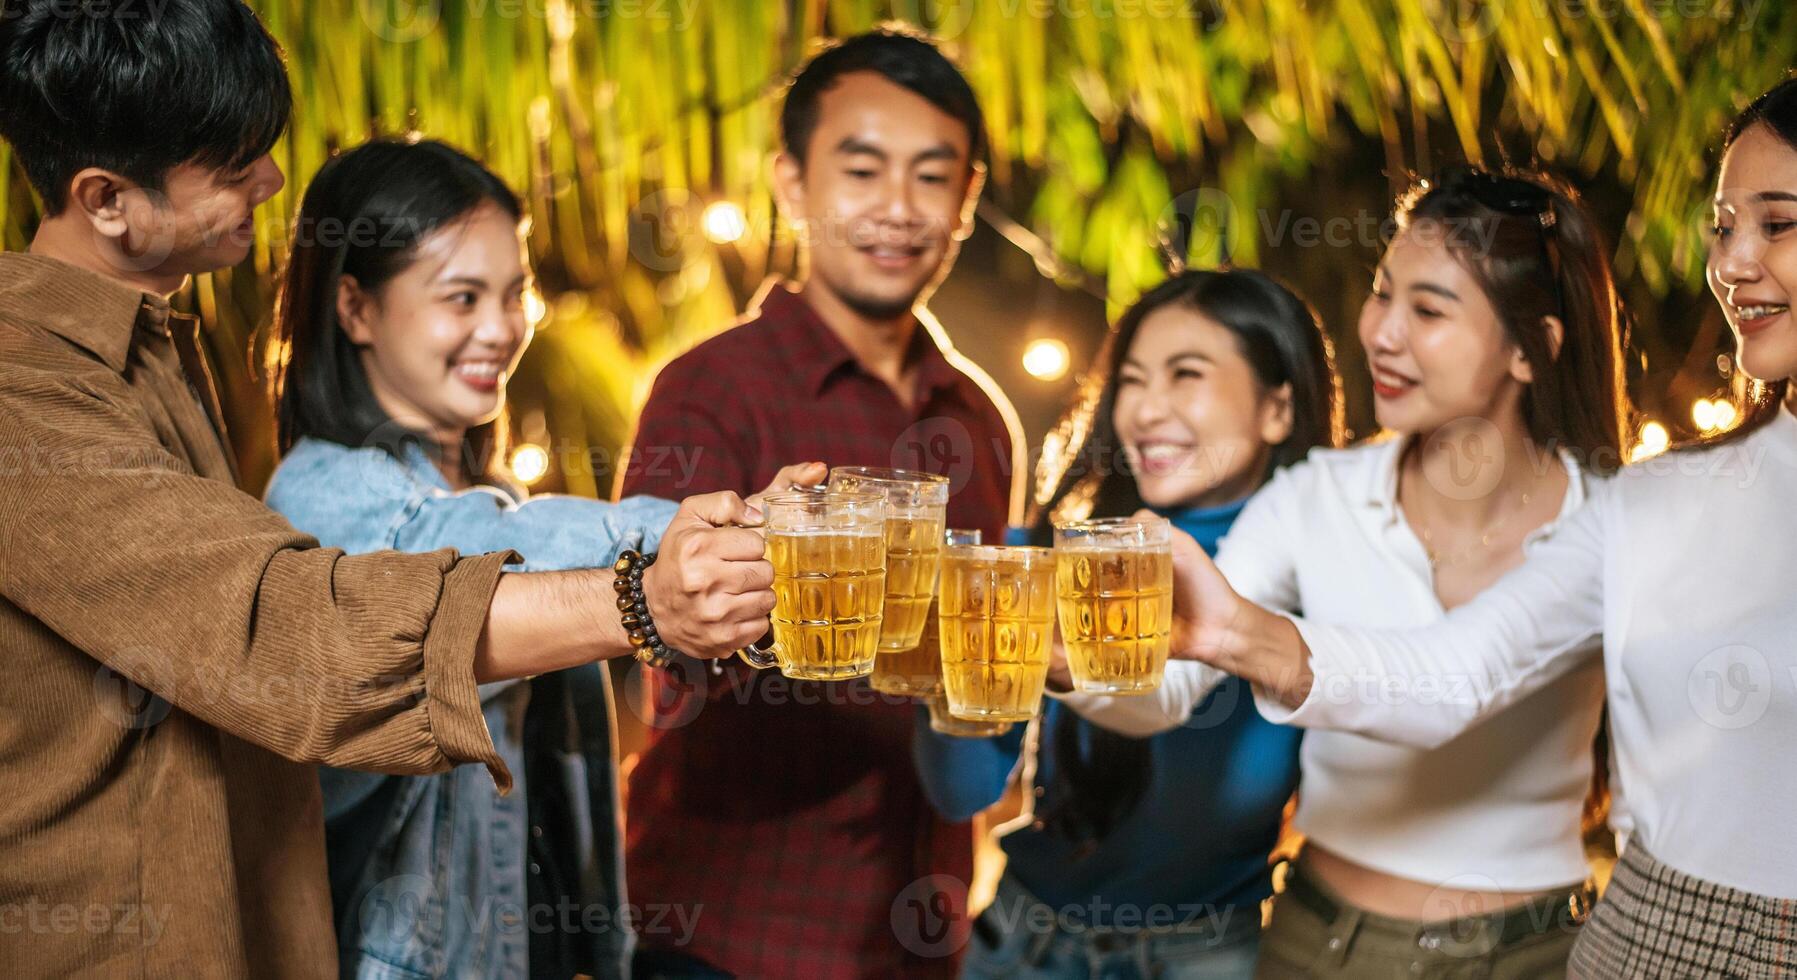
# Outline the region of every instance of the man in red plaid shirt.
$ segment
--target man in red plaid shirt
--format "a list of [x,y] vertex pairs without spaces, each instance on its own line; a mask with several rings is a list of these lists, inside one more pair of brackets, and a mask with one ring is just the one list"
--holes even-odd
[[[927,40],[877,31],[851,39],[815,58],[794,80],[781,115],[785,151],[775,163],[776,190],[783,214],[803,229],[810,274],[796,292],[770,282],[746,321],[670,363],[659,375],[641,418],[621,492],[681,497],[712,490],[760,488],[791,459],[933,470],[951,477],[949,526],[977,528],[998,541],[1022,490],[1021,437],[1012,408],[991,379],[956,352],[921,303],[949,268],[970,224],[983,177],[984,125],[972,91],[957,71]],[[630,899],[650,910],[671,906],[693,923],[690,934],[642,923],[638,976],[905,977],[951,975],[965,933],[966,884],[972,873],[971,828],[942,820],[926,802],[911,755],[915,708],[874,692],[862,680],[832,683],[794,680],[734,663],[719,677],[697,667],[658,677],[656,730],[630,778],[626,854]]]

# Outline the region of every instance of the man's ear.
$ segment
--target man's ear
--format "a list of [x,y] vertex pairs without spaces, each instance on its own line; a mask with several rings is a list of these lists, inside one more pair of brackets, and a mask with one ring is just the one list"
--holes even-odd
[[983,163],[975,162],[972,166],[967,192],[959,217],[959,222],[954,234],[955,241],[966,241],[972,234],[975,227],[975,217],[979,200],[987,177],[987,168]]
[[783,150],[774,159],[772,187],[777,207],[782,218],[792,227],[802,229],[807,220],[803,204],[804,178],[804,168],[798,159],[790,153]]
[[374,298],[361,288],[355,277],[345,274],[339,277],[336,306],[339,325],[351,342],[358,347],[370,345],[373,341],[371,322],[373,318]]
[[78,212],[103,238],[124,239],[128,230],[126,192],[137,186],[116,173],[97,167],[89,167],[81,170],[70,181],[67,208]]
[[[1564,325],[1559,317],[1550,315],[1543,317],[1542,325],[1547,335],[1550,362],[1557,362],[1564,340]],[[1531,383],[1535,380],[1533,369],[1519,345],[1513,355],[1510,371],[1513,378],[1522,383]]]

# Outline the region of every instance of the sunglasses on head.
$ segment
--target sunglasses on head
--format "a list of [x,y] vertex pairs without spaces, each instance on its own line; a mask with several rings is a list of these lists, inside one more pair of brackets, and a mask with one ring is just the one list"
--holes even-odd
[[1560,285],[1560,255],[1553,231],[1556,223],[1552,192],[1536,183],[1471,167],[1446,168],[1436,180],[1426,182],[1430,191],[1465,196],[1494,212],[1519,217],[1533,217],[1537,222],[1543,254],[1552,279],[1555,309],[1564,311],[1564,299]]
[[1437,179],[1428,182],[1430,189],[1452,194],[1463,194],[1491,210],[1510,215],[1536,217],[1544,229],[1553,227],[1555,223],[1552,192],[1530,181],[1505,176],[1476,168],[1463,166],[1446,169]]

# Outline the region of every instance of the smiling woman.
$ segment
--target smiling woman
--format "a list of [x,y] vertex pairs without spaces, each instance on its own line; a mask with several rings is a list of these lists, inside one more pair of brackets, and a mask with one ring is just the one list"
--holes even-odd
[[418,436],[452,488],[466,487],[503,460],[505,381],[532,337],[523,297],[531,282],[521,230],[523,210],[515,194],[480,164],[445,144],[376,141],[327,163],[307,190],[277,317],[280,347],[286,354],[277,379],[280,443],[284,453],[309,435],[352,447]]

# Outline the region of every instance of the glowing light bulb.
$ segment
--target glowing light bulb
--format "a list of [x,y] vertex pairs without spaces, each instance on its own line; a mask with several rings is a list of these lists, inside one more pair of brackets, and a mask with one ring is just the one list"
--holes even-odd
[[1022,358],[1022,366],[1031,376],[1044,381],[1058,380],[1066,374],[1070,366],[1070,350],[1064,342],[1051,338],[1039,338],[1026,345]]
[[549,463],[548,453],[545,449],[534,444],[524,443],[514,448],[510,458],[509,468],[514,478],[526,486],[533,486],[547,474]]
[[1670,442],[1668,432],[1664,425],[1657,421],[1649,421],[1641,427],[1637,443],[1630,453],[1630,462],[1636,462],[1658,455],[1667,449]]
[[701,216],[701,225],[706,238],[717,245],[730,244],[741,239],[747,232],[747,219],[742,207],[733,201],[720,200],[707,205]]
[[1692,404],[1691,415],[1694,423],[1699,430],[1706,432],[1710,431],[1714,428],[1713,421],[1713,404],[1708,398],[1699,398]]

